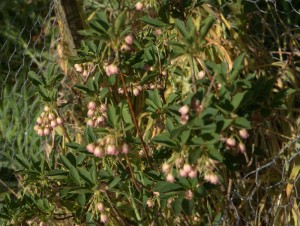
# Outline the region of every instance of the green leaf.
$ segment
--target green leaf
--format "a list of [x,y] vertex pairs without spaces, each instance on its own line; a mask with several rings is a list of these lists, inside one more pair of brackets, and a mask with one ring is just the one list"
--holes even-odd
[[51,101],[51,98],[50,98],[48,90],[47,90],[41,85],[39,85],[38,88],[38,90],[43,99],[48,102]]
[[182,186],[175,183],[171,183],[163,181],[158,182],[155,186],[154,185],[153,191],[156,191],[161,193],[165,193],[177,191],[182,191],[185,189]]
[[202,27],[201,25],[199,39],[202,41],[206,36],[208,32],[214,23],[215,19],[212,15],[209,15],[204,21]]
[[156,27],[164,27],[168,24],[166,24],[160,20],[156,18],[151,18],[148,16],[144,16],[139,19],[146,24]]
[[101,89],[100,93],[99,93],[98,97],[100,100],[104,98],[104,96],[105,98],[108,93],[109,93],[109,89],[105,87],[106,88]]
[[181,126],[182,125],[178,126],[179,127],[173,129],[172,131],[171,129],[170,135],[170,139],[175,139],[182,134],[185,129],[186,131],[186,127],[185,126]]
[[168,134],[169,133],[164,132],[161,134],[156,136],[151,140],[155,143],[158,143],[166,146],[173,147],[177,147],[177,143],[173,140],[172,140]]
[[97,140],[96,136],[93,131],[92,127],[88,126],[87,125],[86,131],[85,129],[84,135],[86,143],[89,143],[87,144],[95,142]]
[[25,158],[23,154],[16,154],[15,156],[17,161],[26,169],[30,169],[30,165],[29,161]]
[[42,81],[41,81],[34,71],[29,71],[28,74],[28,78],[33,84],[34,85],[36,86],[43,85]]
[[126,15],[127,11],[126,10],[122,10],[122,11],[118,16],[115,22],[115,24],[114,28],[115,34],[119,34],[120,30],[120,28],[121,28],[125,27],[123,26],[126,20]]
[[189,164],[194,164],[198,159],[200,157],[201,151],[200,147],[194,149],[190,151],[189,150],[189,154],[188,158]]
[[243,67],[243,61],[245,57],[246,53],[243,53],[237,57],[234,62],[232,70],[230,77],[230,80],[233,81],[235,80],[240,71]]
[[157,107],[161,109],[162,107],[162,103],[161,98],[159,94],[159,92],[157,88],[156,88],[152,91],[154,91],[153,95],[154,99],[154,103]]
[[110,189],[114,187],[121,181],[121,177],[119,176],[115,177],[108,185],[108,189]]
[[77,170],[74,166],[71,166],[69,170],[71,171],[69,172],[71,177],[75,183],[76,182],[79,186],[81,183],[81,182],[79,174]]
[[223,162],[223,158],[224,159],[219,150],[215,149],[211,149],[208,153],[209,157],[220,162]]
[[84,207],[86,203],[86,198],[85,194],[78,194],[77,199],[77,203],[78,201],[79,206]]
[[63,75],[65,74],[59,74],[53,78],[51,82],[53,86],[57,85],[57,83],[61,82],[65,76]]
[[61,161],[66,168],[69,169],[72,167],[73,167],[73,166],[69,160],[63,155],[61,155],[59,156]]
[[237,117],[239,118],[235,118],[233,124],[235,126],[240,128],[251,129],[251,125],[250,121],[243,117]]
[[118,124],[118,117],[116,107],[112,106],[114,105],[109,105],[108,107],[107,116],[108,122],[113,128],[117,128]]
[[66,143],[66,146],[72,149],[76,149],[75,150],[83,146],[75,142],[68,142],[70,143]]
[[245,95],[247,94],[247,91],[243,92],[242,92],[235,94],[233,98],[232,99],[232,104],[234,108],[235,111],[239,106],[243,100]]
[[87,93],[92,93],[92,90],[86,86],[80,84],[76,84],[75,86],[74,84],[74,88],[76,88]]
[[189,44],[193,44],[190,42],[192,41],[189,33],[185,26],[184,22],[178,19],[175,19],[175,25],[178,31],[180,32],[184,39],[190,41]]
[[183,196],[178,196],[180,197],[176,198],[173,204],[173,210],[176,215],[180,214],[180,213],[182,210],[182,206]]
[[78,171],[80,176],[83,180],[89,184],[92,184],[93,186],[94,182],[89,171],[88,172],[86,168],[78,168]]
[[191,200],[183,199],[182,204],[182,208],[184,212],[188,215],[190,215],[192,212],[194,208],[195,202],[194,204],[194,200]]

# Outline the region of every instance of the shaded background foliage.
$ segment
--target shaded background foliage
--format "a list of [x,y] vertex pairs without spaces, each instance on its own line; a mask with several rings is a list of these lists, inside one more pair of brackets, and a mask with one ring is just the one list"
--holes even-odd
[[[271,103],[277,96],[271,91],[285,87],[299,89],[299,33],[300,7],[297,1],[261,1],[208,1],[212,5],[222,13],[233,29],[226,32],[234,37],[239,36],[235,41],[239,46],[241,52],[247,51],[254,63],[244,70],[250,72],[255,72],[260,76],[269,78],[259,80],[258,84],[264,84],[256,90],[258,95],[254,101],[245,103],[240,110],[252,108],[261,110],[252,114],[252,137],[248,147],[254,144],[255,163],[248,167],[244,165],[238,167],[238,173],[232,172],[235,182],[227,193],[223,190],[224,196],[228,197],[229,208],[215,218],[215,222],[225,222],[226,216],[233,214],[237,225],[242,225],[248,222],[255,222],[258,217],[266,224],[275,224],[277,218],[283,215],[287,218],[280,221],[287,223],[292,218],[284,215],[284,211],[294,211],[292,216],[299,221],[299,190],[299,174],[293,175],[293,170],[299,165],[298,128],[298,112],[299,97],[297,93],[289,96],[284,109],[280,109],[281,103]],[[1,30],[0,37],[1,43],[0,68],[1,94],[0,121],[1,181],[1,201],[7,193],[18,190],[14,171],[18,169],[16,161],[16,154],[22,153],[25,158],[32,161],[32,156],[42,154],[47,146],[47,140],[39,138],[33,131],[34,121],[42,109],[40,97],[36,96],[36,91],[27,78],[27,72],[31,70],[36,71],[38,76],[49,67],[51,62],[59,62],[56,50],[59,40],[58,26],[53,9],[53,3],[45,3],[45,1],[8,1],[3,1],[0,6],[1,10]],[[185,11],[194,1],[170,1],[169,5],[172,17],[185,20]],[[106,9],[97,1],[84,1],[84,9],[87,16],[96,9]],[[289,189],[289,184],[294,185],[293,198],[285,198],[282,202],[280,197]],[[21,203],[33,203],[33,197],[25,197]],[[239,157],[228,156],[229,161],[240,163]],[[258,207],[264,208],[262,202],[266,205],[264,215],[259,212]],[[231,43],[223,43],[226,48],[230,49]],[[268,79],[274,75],[275,79]],[[206,1],[197,1],[201,4]]]

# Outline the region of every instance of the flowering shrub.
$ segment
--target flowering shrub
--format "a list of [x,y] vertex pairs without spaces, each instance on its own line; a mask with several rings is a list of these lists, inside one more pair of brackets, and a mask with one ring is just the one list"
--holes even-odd
[[[274,113],[272,109],[282,108],[286,95],[293,93],[292,88],[274,92],[274,79],[259,74],[253,68],[256,63],[249,52],[232,33],[226,19],[217,15],[217,10],[201,1],[186,1],[179,9],[163,0],[159,4],[125,1],[114,1],[104,9],[96,9],[88,24],[88,28],[80,32],[84,37],[81,48],[77,50],[77,56],[70,57],[70,70],[68,75],[58,74],[58,67],[53,66],[40,78],[33,71],[27,74],[43,99],[44,110],[36,120],[35,130],[39,136],[48,136],[52,147],[51,152],[47,154],[41,153],[28,159],[17,155],[26,189],[22,198],[12,202],[7,200],[8,205],[20,205],[25,214],[14,218],[15,222],[30,220],[47,221],[68,218],[79,224],[96,225],[100,222],[112,225],[188,224],[194,225],[219,223],[228,202],[226,194],[229,175],[249,164],[255,149],[255,132],[259,123]],[[3,210],[3,215],[13,215],[8,207]],[[58,96],[61,90],[68,94]],[[73,85],[67,88],[66,83]]]

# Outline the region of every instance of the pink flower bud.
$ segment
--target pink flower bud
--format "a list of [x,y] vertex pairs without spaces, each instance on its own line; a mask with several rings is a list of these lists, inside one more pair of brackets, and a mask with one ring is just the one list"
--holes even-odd
[[166,163],[163,163],[162,168],[162,172],[167,173],[169,173],[171,169],[171,167],[168,163],[164,162]]
[[107,75],[109,76],[117,74],[119,71],[118,67],[114,64],[112,64],[107,66],[106,65],[105,70]]
[[103,212],[104,211],[104,207],[103,203],[98,203],[97,206],[97,208],[99,212]]
[[191,172],[192,168],[189,164],[184,164],[183,169],[183,171],[187,174],[189,174]]
[[245,144],[241,143],[239,143],[238,148],[240,151],[240,152],[244,154],[246,152],[246,148]]
[[182,177],[187,177],[187,173],[182,169],[179,170],[179,175]]
[[213,184],[218,184],[219,182],[218,176],[216,174],[212,173],[207,173],[209,174],[205,174],[204,179],[205,180]]
[[203,70],[199,72],[198,73],[198,79],[200,79],[200,80],[204,78],[205,76],[205,71]]
[[141,11],[143,8],[143,3],[142,2],[138,2],[135,4],[135,8],[137,11]]
[[175,180],[174,176],[170,173],[168,175],[167,173],[166,180],[168,182],[173,183]]
[[180,118],[180,120],[181,124],[185,125],[185,123],[186,125],[189,119],[189,115],[182,115]]
[[96,148],[94,144],[92,142],[90,145],[89,143],[86,147],[87,151],[91,153],[94,153],[95,148]]
[[189,111],[189,106],[187,105],[183,105],[185,106],[180,107],[178,111],[179,111],[179,113],[183,116],[187,115]]
[[182,158],[177,158],[175,162],[176,167],[178,168],[182,168],[182,167],[184,163],[184,159]]
[[132,35],[127,35],[125,38],[125,40],[126,44],[131,45],[133,44],[134,38]]
[[127,143],[123,143],[122,148],[122,153],[124,154],[128,154],[129,152],[129,147]]
[[189,178],[196,178],[197,176],[197,170],[193,169],[192,169],[188,175]]
[[93,152],[94,156],[99,157],[103,157],[104,155],[104,153],[103,148],[102,148],[98,146],[96,148],[95,146],[94,153]]
[[246,129],[241,129],[240,131],[239,129],[239,134],[241,138],[246,139],[250,136],[249,135]]
[[93,127],[94,125],[94,121],[91,119],[90,118],[87,122],[88,127],[89,126],[92,126]]
[[101,112],[103,113],[107,111],[107,105],[105,104],[101,104],[100,109]]
[[84,70],[82,74],[84,77],[87,77],[89,74],[87,70]]
[[42,118],[40,117],[38,117],[36,121],[39,125],[40,124],[42,123]]
[[95,111],[91,109],[89,109],[87,113],[87,116],[92,117],[94,115]]
[[133,90],[133,94],[134,96],[138,96],[140,92],[140,91],[136,86]]
[[111,144],[107,146],[107,154],[110,155],[115,155],[116,153],[116,146]]
[[41,128],[39,128],[37,132],[37,133],[39,136],[43,136],[44,134],[44,130]]
[[50,134],[50,132],[51,132],[49,128],[46,127],[46,129],[45,127],[43,132],[45,136],[46,134],[46,136]]
[[184,198],[188,200],[192,200],[193,196],[193,192],[191,190],[187,190],[185,193],[185,197]]
[[163,70],[161,74],[164,76],[168,75],[167,74],[167,73],[164,69],[164,72]]
[[131,50],[130,46],[126,44],[122,44],[122,46],[120,48],[121,51],[126,51],[127,52]]
[[108,218],[107,215],[103,214],[101,214],[100,217],[100,221],[103,223],[107,223],[108,222]]
[[55,119],[56,117],[54,113],[49,113],[48,118],[51,120]]
[[41,127],[37,124],[34,126],[34,130],[37,131],[39,131],[37,130]]
[[58,124],[59,125],[63,124],[63,119],[60,117],[59,116],[56,120]]
[[77,72],[81,73],[83,70],[82,66],[79,64],[75,64],[74,67]]
[[124,90],[122,88],[118,88],[118,93],[120,94],[124,94]]
[[88,109],[93,110],[97,109],[96,108],[96,103],[92,101],[88,103]]
[[44,106],[44,111],[47,112],[49,111],[49,107],[47,106],[48,105]]
[[226,141],[225,140],[227,146],[231,148],[235,147],[236,143],[236,140],[234,138],[230,137],[231,138],[227,138]]
[[154,205],[153,201],[150,199],[149,198],[146,202],[147,206],[149,207],[153,207]]
[[51,120],[50,124],[52,128],[54,128],[58,125],[57,124],[56,120]]

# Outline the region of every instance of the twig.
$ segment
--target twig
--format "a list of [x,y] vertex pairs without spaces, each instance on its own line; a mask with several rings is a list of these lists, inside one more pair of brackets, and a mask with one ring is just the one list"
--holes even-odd
[[124,75],[121,70],[120,72],[121,78],[125,94],[129,107],[130,113],[136,129],[139,137],[141,141],[142,145],[146,155],[147,160],[149,163],[152,168],[152,165],[150,161],[149,160],[149,156],[147,147],[144,141],[139,127],[133,109],[128,92],[127,91],[126,85],[125,82]]
[[0,179],[0,182],[3,186],[4,184],[4,187],[8,189],[16,198],[19,198],[18,194],[16,193],[8,186]]
[[134,174],[130,163],[127,153],[125,156],[127,163],[127,164],[129,168],[132,179],[135,186],[140,193],[141,191],[141,190],[134,176]]

